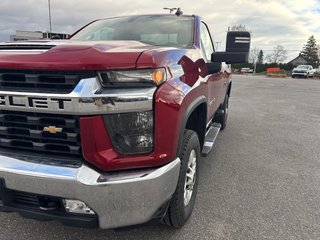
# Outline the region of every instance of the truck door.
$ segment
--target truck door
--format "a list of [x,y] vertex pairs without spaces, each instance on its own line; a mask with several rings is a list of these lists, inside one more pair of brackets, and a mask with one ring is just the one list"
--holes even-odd
[[[224,97],[224,93],[227,91],[223,88],[226,88],[224,84],[224,79],[222,71],[219,72],[214,74],[209,75],[207,80],[208,86],[208,111],[207,120],[209,120],[213,115],[218,108],[221,103],[221,99],[225,98]],[[210,33],[205,23],[201,22],[200,32],[201,46],[201,47],[205,62],[209,63],[210,61],[211,63],[211,54],[215,51]]]

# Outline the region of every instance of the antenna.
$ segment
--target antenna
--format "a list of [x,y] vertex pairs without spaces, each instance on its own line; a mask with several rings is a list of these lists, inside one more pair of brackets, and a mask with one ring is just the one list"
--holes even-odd
[[162,9],[167,10],[169,10],[171,14],[174,10],[177,10],[177,8],[168,8],[166,7]]
[[171,13],[176,10],[175,15],[178,16],[182,15],[183,13],[183,11],[179,8],[181,7],[175,8],[168,8],[166,7],[162,9],[167,10],[171,11],[169,12]]
[[181,7],[177,8],[177,10],[175,14],[177,16],[179,16],[183,14],[183,11],[179,8]]
[[49,34],[51,34],[47,37],[51,38],[52,32],[52,27],[51,12],[51,7],[50,0],[48,0],[48,4],[49,16],[49,27],[50,31]]

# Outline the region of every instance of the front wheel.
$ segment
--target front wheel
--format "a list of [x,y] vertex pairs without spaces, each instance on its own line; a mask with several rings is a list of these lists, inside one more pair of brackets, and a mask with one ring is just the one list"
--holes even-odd
[[217,117],[213,120],[221,124],[221,130],[222,130],[226,127],[228,115],[229,105],[229,95],[227,94],[226,93],[224,101],[219,110],[219,115],[218,113]]
[[195,203],[197,191],[198,181],[198,161],[200,157],[200,146],[199,142],[198,137],[195,131],[189,130],[185,130],[184,135],[183,141],[182,150],[180,154],[181,164],[178,182],[176,190],[172,197],[171,201],[166,214],[162,221],[166,224],[173,227],[178,228],[182,227],[187,221],[191,215]]

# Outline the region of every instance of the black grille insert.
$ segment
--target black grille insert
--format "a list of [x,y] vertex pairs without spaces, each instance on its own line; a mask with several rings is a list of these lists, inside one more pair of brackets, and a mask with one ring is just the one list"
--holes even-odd
[[56,220],[60,221],[64,224],[69,226],[84,227],[98,227],[98,219],[96,214],[92,215],[68,213],[65,209],[63,204],[63,200],[61,197],[44,195],[25,192],[9,189],[5,187],[5,182],[0,177],[0,211],[10,212],[14,211],[19,213],[23,216],[28,218],[32,218],[38,220],[46,221],[51,220]]
[[3,182],[1,187],[0,185],[0,199],[3,198],[3,204],[8,206],[15,207],[33,208],[37,210],[53,210],[56,212],[65,212],[62,202],[61,198],[49,196],[41,195],[30,193],[18,191],[13,190],[5,188]]
[[17,204],[21,204],[31,206],[39,207],[39,201],[38,197],[34,194],[29,194],[21,192],[14,192],[13,197],[13,202]]
[[58,71],[24,70],[0,70],[0,89],[4,91],[32,92],[53,93],[58,93],[63,94],[70,93],[75,87],[81,79],[95,77],[96,73],[93,71],[88,71],[84,72],[80,71]]
[[[78,157],[82,160],[81,146],[80,139],[79,116],[36,113],[0,110],[0,147],[9,148],[16,151],[21,150],[33,151],[38,153],[53,154],[63,156]],[[44,132],[44,127],[48,128],[50,129]]]

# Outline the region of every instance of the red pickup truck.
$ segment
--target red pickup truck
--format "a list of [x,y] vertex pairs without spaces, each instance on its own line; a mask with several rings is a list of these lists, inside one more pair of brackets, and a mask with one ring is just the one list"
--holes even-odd
[[80,29],[67,40],[50,40],[4,43],[0,45],[0,211],[17,212],[26,217],[42,220],[58,220],[67,225],[106,228],[115,228],[144,223],[153,219],[161,219],[163,223],[177,228],[183,226],[190,216],[196,199],[199,171],[200,157],[209,154],[219,130],[226,127],[229,100],[232,83],[228,64],[247,62],[251,35],[247,32],[228,32],[225,52],[215,52],[211,35],[206,24],[198,15],[168,15],[144,15],[109,18],[95,21]]

